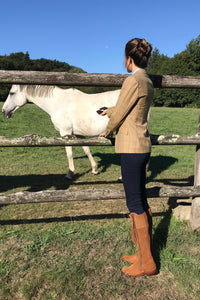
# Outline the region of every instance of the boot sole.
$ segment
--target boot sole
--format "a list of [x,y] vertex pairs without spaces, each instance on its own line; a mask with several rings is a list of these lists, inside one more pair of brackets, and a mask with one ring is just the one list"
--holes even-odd
[[158,274],[157,268],[156,270],[155,270],[151,272],[143,272],[137,275],[133,275],[126,273],[122,272],[127,276],[132,277],[137,277],[146,276],[144,275],[149,276],[153,276]]

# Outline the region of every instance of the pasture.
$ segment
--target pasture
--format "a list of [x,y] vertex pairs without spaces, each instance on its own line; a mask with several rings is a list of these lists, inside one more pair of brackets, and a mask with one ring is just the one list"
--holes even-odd
[[[126,264],[121,260],[122,254],[131,254],[134,249],[130,238],[130,226],[125,200],[88,201],[78,202],[31,204],[0,206],[0,299],[10,300],[27,299],[57,299],[61,300],[72,299],[169,299],[200,299],[200,233],[192,231],[189,225],[185,222],[176,220],[173,216],[173,212],[168,203],[170,199],[156,198],[148,201],[152,207],[153,217],[153,250],[159,271],[158,275],[150,277],[143,277],[135,279],[127,277],[121,274],[120,269]],[[0,148],[0,193],[10,193],[20,191],[36,191],[48,189],[74,189],[96,187],[122,187],[117,181],[120,174],[120,160],[113,147],[91,147],[92,154],[98,164],[99,174],[95,176],[90,174],[92,169],[80,146],[74,149],[75,172],[74,181],[67,181],[64,176],[67,172],[68,166],[64,147],[46,147],[44,148]],[[148,169],[147,186],[162,185],[193,185],[195,146],[153,146],[151,158]],[[0,115],[0,134],[9,137],[15,137],[33,133],[45,136],[60,136],[54,128],[48,115],[37,107],[30,104],[17,111],[11,120],[7,120]],[[183,109],[173,108],[152,108],[150,126],[150,133],[155,134],[172,134],[189,135],[197,132],[199,110],[188,108]]]

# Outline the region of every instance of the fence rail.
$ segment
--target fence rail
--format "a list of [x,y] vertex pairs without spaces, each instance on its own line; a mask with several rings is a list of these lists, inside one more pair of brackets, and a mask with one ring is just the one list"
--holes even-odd
[[[9,194],[0,193],[0,205],[15,204],[38,203],[55,202],[81,201],[103,200],[118,199],[124,199],[125,195],[124,190],[120,189],[102,189],[89,189],[75,190],[71,189],[63,190],[49,190],[34,192],[30,192],[26,191]],[[160,187],[156,186],[156,187],[147,188],[147,197],[150,198],[165,197],[163,198],[174,197],[178,198],[193,197],[200,197],[200,186],[184,186],[186,187],[170,186]]]
[[[122,84],[126,77],[131,76],[127,74],[104,74],[73,73],[62,72],[24,71],[14,71],[0,70],[0,83],[11,84],[30,84],[53,85],[78,86],[91,86],[114,87],[121,87]],[[200,76],[185,76],[163,75],[149,75],[152,81],[155,88],[200,88]]]
[[[33,134],[31,135],[26,135],[21,137],[15,138],[9,138],[4,136],[0,136],[0,147],[34,147],[63,146],[113,146],[116,139],[112,138],[108,139],[103,137],[83,138],[78,138],[73,136],[57,137],[44,137],[40,135]],[[174,135],[150,135],[152,145],[200,145],[200,135],[196,134],[187,136],[183,136],[172,134]]]

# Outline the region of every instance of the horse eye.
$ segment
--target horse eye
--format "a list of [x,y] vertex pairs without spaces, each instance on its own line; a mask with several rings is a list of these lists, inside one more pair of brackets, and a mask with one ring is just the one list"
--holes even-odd
[[10,92],[10,96],[14,95],[15,93],[14,92]]

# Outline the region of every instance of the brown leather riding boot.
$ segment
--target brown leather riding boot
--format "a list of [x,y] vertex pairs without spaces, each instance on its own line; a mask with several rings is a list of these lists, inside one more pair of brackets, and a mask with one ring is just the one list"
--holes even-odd
[[149,224],[146,212],[143,212],[145,213],[139,215],[135,213],[131,213],[131,216],[133,220],[133,224],[135,232],[136,242],[138,250],[137,258],[134,264],[130,265],[132,266],[122,268],[122,272],[128,276],[137,277],[145,275],[153,275],[157,273],[156,265],[152,256],[151,249],[151,243],[149,231]]
[[[122,258],[123,260],[132,264],[133,264],[137,261],[138,257],[138,252],[133,255],[124,255]],[[150,239],[152,242],[152,213],[150,207],[146,212],[148,220],[149,226],[149,231]],[[131,220],[131,233],[132,241],[136,243],[136,239],[134,230],[133,225],[133,220],[131,216],[131,213],[129,216]],[[152,251],[152,246],[151,249]]]

